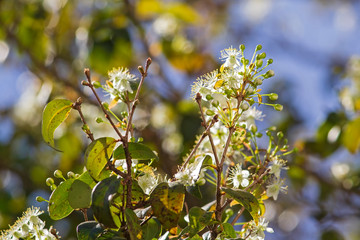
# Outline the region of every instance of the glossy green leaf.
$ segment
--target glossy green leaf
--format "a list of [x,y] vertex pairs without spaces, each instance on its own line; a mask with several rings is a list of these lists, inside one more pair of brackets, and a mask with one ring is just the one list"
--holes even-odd
[[360,146],[360,117],[358,118],[357,118],[348,123],[348,124],[345,128],[344,135],[343,133],[342,141],[344,145],[350,152],[354,154],[355,153],[359,150]]
[[92,190],[90,186],[84,182],[76,179],[72,184],[69,190],[68,195],[68,200],[71,207],[75,209],[85,208],[89,208],[90,207],[91,199],[91,194]]
[[42,121],[42,134],[44,141],[52,147],[55,148],[54,139],[54,132],[59,125],[67,118],[72,108],[72,102],[68,100],[64,99],[55,99],[48,103],[45,108],[43,112]]
[[223,223],[222,225],[223,229],[223,233],[226,237],[235,238],[236,238],[236,233],[233,226],[229,223]]
[[99,234],[103,232],[103,230],[98,222],[94,221],[86,221],[88,222],[83,222],[78,225],[76,230],[77,232],[77,239],[80,240],[95,240]]
[[105,179],[98,183],[94,188],[92,194],[92,200],[91,207],[93,211],[94,215],[98,222],[109,228],[118,228],[120,223],[119,216],[114,213],[111,208],[111,198],[119,193],[119,188],[121,184],[121,180],[115,176],[110,177]]
[[88,171],[86,171],[80,175],[77,179],[81,181],[82,181],[87,184],[92,188],[96,185],[96,183],[92,177],[90,175]]
[[90,175],[97,181],[102,180],[102,175],[104,168],[106,165],[111,156],[116,143],[116,139],[109,137],[104,137],[95,140],[87,147],[84,158],[85,160],[85,165]]
[[178,221],[183,207],[185,194],[185,190],[183,185],[174,182],[169,184],[165,182],[161,182],[163,183],[158,184],[152,192],[149,200],[153,210],[154,214],[166,230],[177,226]]
[[[158,157],[150,148],[143,144],[139,143],[135,143],[129,142],[128,144],[128,148],[132,159],[143,160],[147,160],[154,159],[158,160]],[[126,158],[125,153],[123,147],[123,145],[120,145],[114,152],[114,159],[124,159]]]
[[189,224],[190,228],[189,235],[191,237],[195,236],[198,232],[205,228],[210,222],[213,214],[212,212],[208,212],[204,210],[199,207],[194,207],[189,210]]
[[131,240],[134,240],[143,239],[143,232],[139,223],[139,221],[136,215],[133,211],[133,210],[127,208],[125,211],[126,221],[128,226],[128,230]]
[[153,238],[158,239],[159,235],[161,232],[161,226],[159,222],[155,219],[154,220],[153,218],[148,221],[142,226],[143,234],[144,234],[143,237],[144,240],[152,240]]
[[258,201],[255,196],[248,192],[238,189],[234,189],[222,187],[221,190],[225,192],[227,194],[232,198],[241,204],[251,215],[255,221],[256,222],[258,222],[259,217],[261,213],[261,209],[259,205]]
[[68,200],[68,194],[73,183],[75,179],[67,179],[67,180],[59,184],[55,190],[53,192],[50,197],[49,202],[48,209],[50,217],[55,220],[59,220],[67,216],[74,210],[71,206]]

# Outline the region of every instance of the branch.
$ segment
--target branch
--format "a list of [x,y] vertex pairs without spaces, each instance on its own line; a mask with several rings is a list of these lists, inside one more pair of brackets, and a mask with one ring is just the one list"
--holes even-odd
[[83,123],[84,128],[83,129],[87,136],[91,141],[94,141],[93,133],[92,133],[87,124],[84,117],[81,109],[82,99],[80,96],[73,105],[72,108],[78,111],[78,112]]

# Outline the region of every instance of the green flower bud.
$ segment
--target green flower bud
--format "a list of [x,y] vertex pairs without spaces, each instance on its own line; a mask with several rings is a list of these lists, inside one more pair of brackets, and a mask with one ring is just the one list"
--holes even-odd
[[241,51],[244,51],[245,49],[245,45],[243,44],[242,43],[239,47]]
[[272,126],[268,128],[270,131],[276,131],[277,127],[276,129],[276,126]]
[[248,102],[250,105],[251,107],[255,102],[256,101],[252,98],[251,97],[248,101]]
[[257,68],[261,68],[263,64],[263,60],[261,59],[260,59],[256,61],[256,66]]
[[109,110],[109,104],[107,102],[103,102],[102,104],[105,109],[105,110]]
[[37,202],[41,202],[48,201],[46,200],[42,197],[41,196],[37,196],[36,199]]
[[267,71],[264,75],[264,79],[265,77],[266,79],[274,76],[275,74],[273,70],[271,70]]
[[90,129],[88,125],[87,124],[83,124],[82,129],[84,132],[90,131]]
[[267,136],[271,136],[271,131],[270,130],[266,130],[266,134]]
[[268,63],[269,65],[273,63],[273,59],[268,59],[267,61],[267,65]]
[[128,112],[127,111],[123,111],[122,113],[121,111],[121,116],[124,118],[128,117]]
[[70,171],[67,173],[67,177],[70,179],[71,178],[75,178],[76,177],[74,172]]
[[53,191],[58,187],[54,184],[50,186],[51,191]]
[[75,174],[75,178],[78,178],[82,175],[79,174]]
[[262,49],[262,44],[261,46],[260,44],[256,46],[256,51],[258,51]]
[[258,132],[254,135],[258,138],[260,138],[264,135],[262,133]]
[[101,88],[102,85],[101,84],[99,81],[93,81],[92,84],[95,88]]
[[254,124],[253,123],[250,127],[250,130],[254,135],[257,131],[257,126]]
[[141,137],[139,137],[137,142],[139,143],[143,142],[143,138]]
[[249,109],[249,104],[246,102],[242,102],[240,106],[241,109],[245,111]]
[[54,176],[57,178],[64,178],[62,172],[60,170],[56,170],[55,172],[54,170]]
[[206,115],[211,116],[215,115],[215,112],[209,109],[206,111]]
[[254,84],[257,85],[261,85],[263,83],[262,79],[258,78],[254,80]]
[[282,111],[283,110],[283,106],[280,104],[275,104],[274,107],[275,110],[278,111]]
[[210,95],[208,93],[208,96],[207,94],[205,98],[209,101],[213,100],[214,98]]
[[248,60],[250,59],[245,59],[244,63],[245,61],[245,65],[248,65],[250,61]]
[[229,208],[225,210],[226,215],[229,216],[233,216],[234,212],[231,208]]
[[211,104],[213,104],[211,105],[215,107],[215,108],[219,106],[219,101],[215,100],[213,100]]
[[98,123],[100,123],[104,122],[102,118],[100,117],[98,117],[94,120]]
[[283,132],[279,131],[277,134],[277,137],[281,139],[281,138],[285,137],[284,136]]
[[270,93],[269,98],[270,100],[274,101],[278,99],[278,94],[274,93]]
[[260,54],[260,58],[262,59],[266,58],[266,53],[264,52]]
[[202,186],[203,185],[207,182],[206,181],[204,178],[199,178],[196,183],[196,185]]
[[54,183],[54,182],[53,178],[47,178],[46,181],[46,185],[49,186],[53,185]]

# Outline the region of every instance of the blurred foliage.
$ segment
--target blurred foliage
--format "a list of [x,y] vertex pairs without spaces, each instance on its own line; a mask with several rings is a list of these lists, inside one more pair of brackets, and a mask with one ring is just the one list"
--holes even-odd
[[[76,114],[70,114],[64,125],[55,131],[55,137],[59,147],[64,153],[55,152],[42,141],[40,121],[42,109],[50,99],[59,96],[75,101],[79,95],[84,99],[83,110],[91,128],[103,133],[95,138],[109,135],[110,128],[105,124],[97,124],[94,119],[103,116],[93,107],[94,101],[83,89],[80,83],[83,78],[83,68],[90,67],[94,79],[105,82],[104,74],[113,67],[124,66],[134,69],[150,56],[154,61],[141,100],[142,104],[134,121],[146,143],[151,145],[159,154],[158,168],[168,174],[173,174],[175,165],[192,145],[200,127],[200,120],[195,106],[187,100],[190,83],[198,76],[219,65],[209,46],[218,39],[224,29],[235,32],[238,45],[250,31],[250,26],[245,26],[243,31],[237,32],[229,26],[228,14],[232,6],[231,1],[205,1],[118,0],[87,1],[47,0],[15,0],[11,1],[0,1],[0,52],[10,48],[9,54],[2,66],[17,66],[22,73],[18,79],[23,91],[14,105],[2,108],[0,114],[2,119],[11,119],[13,130],[11,138],[0,143],[0,229],[7,228],[28,205],[38,204],[34,201],[38,194],[48,199],[49,190],[44,183],[56,168],[66,173],[71,170],[77,173],[82,171],[83,153],[88,141],[81,132],[81,124]],[[360,60],[356,57],[339,67],[347,84],[339,93],[342,108],[329,114],[312,138],[298,140],[295,133],[302,123],[291,101],[284,100],[285,110],[282,119],[277,120],[299,149],[300,153],[292,160],[289,175],[291,181],[288,196],[281,199],[282,205],[274,210],[277,215],[288,213],[287,208],[296,212],[293,207],[304,208],[309,205],[314,209],[306,219],[317,221],[322,239],[343,239],[343,231],[327,227],[329,223],[335,226],[348,218],[355,223],[360,222],[358,200],[360,183],[360,169],[355,156],[349,154],[346,149],[353,153],[359,151]],[[62,238],[69,239],[75,236],[75,228],[81,215],[73,212],[69,221],[63,224]],[[308,197],[307,191],[313,183],[316,187],[315,196]],[[210,188],[208,193],[202,193],[204,198],[213,198]],[[360,233],[355,232],[352,239],[359,239]],[[287,86],[276,85],[286,93]],[[284,236],[289,238],[293,234],[283,231]],[[49,219],[45,219],[48,224],[53,224]],[[194,205],[199,200],[193,199]]]

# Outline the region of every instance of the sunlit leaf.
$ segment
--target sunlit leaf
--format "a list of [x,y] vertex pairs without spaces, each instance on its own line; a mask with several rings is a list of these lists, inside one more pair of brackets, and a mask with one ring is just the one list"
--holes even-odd
[[194,207],[189,210],[189,225],[190,229],[189,232],[189,236],[191,237],[195,235],[200,231],[203,229],[210,223],[213,212],[208,212],[204,210],[199,207]]
[[248,192],[238,189],[234,189],[222,187],[221,190],[223,191],[227,194],[232,198],[238,202],[243,206],[244,206],[247,211],[249,211],[249,212],[255,221],[256,222],[258,222],[259,216],[261,213],[261,209],[259,205],[259,203],[255,196]]
[[49,202],[48,209],[50,217],[55,220],[59,220],[67,216],[74,210],[71,206],[68,200],[68,194],[73,183],[75,179],[67,179],[67,180],[59,184],[55,190],[53,192],[50,197]]
[[158,239],[159,235],[161,232],[161,227],[160,223],[156,220],[152,218],[143,225],[142,228],[144,236],[143,237],[144,240],[151,240],[154,238]]
[[342,141],[344,145],[350,152],[354,154],[355,153],[359,150],[360,144],[360,117],[358,118],[357,118],[348,123],[345,129],[342,139]]
[[178,183],[169,183],[163,182],[158,184],[151,194],[149,200],[153,210],[154,214],[163,226],[166,229],[170,229],[177,226],[178,221],[183,207],[184,202],[185,192],[184,186]]
[[[154,159],[158,160],[158,157],[150,148],[143,144],[139,143],[128,142],[128,149],[130,153],[132,159],[143,160],[147,160]],[[124,150],[123,145],[121,145],[115,149],[113,158],[116,159],[125,159],[126,157]]]
[[103,138],[99,138],[94,141],[87,147],[84,158],[85,160],[85,165],[89,173],[93,178],[97,180],[101,180],[101,173],[106,165],[111,156],[116,143],[116,140],[110,137],[105,137]]
[[234,238],[236,238],[236,233],[233,226],[229,223],[223,223],[222,225],[224,232],[223,230],[223,234],[227,237]]
[[68,100],[64,99],[55,99],[48,103],[45,108],[43,112],[42,121],[42,134],[44,141],[52,147],[55,148],[54,141],[54,132],[59,125],[67,118],[72,108],[72,102]]

